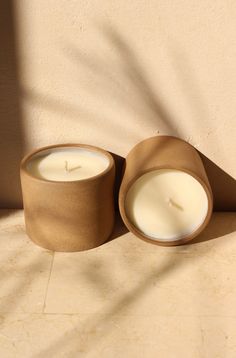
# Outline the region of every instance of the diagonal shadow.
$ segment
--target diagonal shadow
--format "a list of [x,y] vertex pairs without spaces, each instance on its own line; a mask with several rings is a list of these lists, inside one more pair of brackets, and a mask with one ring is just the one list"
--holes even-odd
[[[173,129],[173,124],[170,118],[175,118],[163,106],[161,101],[157,99],[157,96],[150,86],[142,69],[134,53],[129,47],[124,39],[114,31],[110,29],[105,31],[107,37],[114,45],[117,49],[126,65],[125,72],[127,79],[132,82],[134,87],[140,94],[140,98],[142,97],[145,104],[145,108],[153,114],[149,118],[155,119],[158,117],[168,126]],[[180,265],[185,264],[181,256],[171,255],[170,254],[169,259],[161,269],[157,270],[147,277],[144,277],[140,284],[135,287],[133,291],[122,297],[118,303],[114,305],[111,305],[109,312],[103,316],[102,320],[98,317],[93,317],[87,324],[92,327],[100,326],[102,322],[117,314],[123,313],[123,308],[129,306],[139,298],[146,294],[154,279],[160,281],[164,279]],[[54,349],[58,353],[62,347],[66,344],[69,344],[76,330],[73,330],[66,335],[67,342],[65,343],[64,336],[52,344],[52,346],[41,352],[38,356],[42,357],[46,355],[50,355]],[[88,345],[100,343],[91,339]],[[218,230],[217,233],[211,232],[211,238],[216,235],[220,235]],[[57,101],[53,100],[54,107],[57,108]],[[180,247],[177,252],[181,252],[184,249]],[[101,332],[106,335],[106,330]],[[21,133],[21,128],[19,128],[19,133]],[[7,128],[11,131],[12,127]],[[209,233],[205,235],[209,237]],[[94,282],[93,277],[91,281]]]
[[127,80],[128,80],[132,83],[135,90],[139,93],[140,99],[145,105],[145,109],[152,112],[156,121],[158,117],[169,129],[173,129],[176,135],[179,135],[178,131],[176,127],[173,123],[174,114],[169,111],[169,108],[165,107],[150,83],[147,79],[144,68],[141,66],[135,53],[124,38],[113,27],[109,26],[102,26],[101,30],[105,36],[115,48],[122,59],[124,71]]
[[[121,64],[114,64],[107,58],[100,58],[92,54],[85,54],[77,48],[72,45],[68,51],[68,55],[74,62],[85,70],[93,77],[92,86],[90,81],[88,91],[96,94],[105,89],[106,96],[111,96],[120,101],[123,108],[125,106],[129,109],[135,110],[135,114],[145,118],[168,129],[169,133],[181,136],[173,120],[175,117],[170,109],[163,105],[162,101],[148,80],[145,70],[139,61],[135,53],[121,35],[116,32],[112,27],[103,26],[100,30],[116,51]],[[131,85],[131,91],[126,89]],[[135,94],[135,98],[133,98],[132,94]]]
[[[142,280],[131,290],[122,296],[118,302],[109,301],[109,306],[104,309],[104,312],[97,312],[94,314],[87,314],[88,318],[83,325],[86,332],[86,341],[83,348],[85,353],[88,353],[92,347],[99,346],[100,342],[110,333],[110,325],[105,323],[120,315],[127,315],[132,306],[143,297],[148,294],[149,290],[152,290],[154,283],[161,286],[163,281],[177,269],[181,266],[187,265],[186,254],[191,256],[191,261],[198,265],[199,254],[197,256],[194,245],[188,244],[174,248],[167,248],[170,254],[166,257],[166,261],[161,267],[157,268],[148,274],[143,276]],[[73,347],[73,352],[80,351],[81,338],[80,329],[76,327],[66,332],[66,340],[63,339],[64,335],[60,337],[48,347],[44,349],[34,357],[41,358],[48,356],[56,357],[62,349],[65,351],[66,347]],[[212,222],[208,229],[208,233],[204,233],[198,242],[204,241],[205,234],[213,238],[227,235],[224,230],[219,229],[220,225],[227,226],[231,226],[235,228],[236,223],[235,216],[233,218],[233,213],[230,213],[231,217],[224,222],[225,218],[225,214],[216,213]],[[107,276],[103,282],[104,277],[92,272],[92,274],[88,268],[84,272],[86,279],[90,282],[92,286],[96,285],[98,291],[104,290],[104,284],[109,282]],[[210,254],[213,248],[212,246],[204,246],[204,257]],[[110,284],[114,283],[112,273],[110,278]],[[89,333],[91,332],[97,332],[95,336]],[[81,311],[74,314],[80,316]],[[126,264],[125,255],[124,256],[124,265]],[[228,224],[232,219],[232,225]],[[94,264],[98,264],[95,259]],[[75,345],[76,338],[78,343]],[[132,269],[135,270],[135,264]],[[44,314],[50,315],[49,312]],[[228,230],[228,233],[232,231]],[[158,297],[157,302],[158,305]]]
[[[160,121],[166,125],[170,133],[181,138],[181,135],[176,128],[176,126],[173,122],[175,116],[165,107],[148,80],[144,70],[139,62],[135,53],[130,47],[123,37],[111,27],[104,26],[101,31],[116,50],[121,62],[120,68],[115,71],[104,59],[100,59],[91,55],[85,54],[77,49],[70,50],[69,53],[73,60],[94,76],[99,77],[99,82],[94,86],[97,94],[97,85],[100,88],[106,88],[106,94],[112,93],[112,95],[119,96],[122,104],[131,105],[130,99],[125,90],[126,86],[122,87],[119,81],[114,77],[114,73],[118,72],[119,76],[123,78],[123,82],[125,81],[131,83],[134,91],[138,96],[139,101],[135,102],[131,107],[136,107],[137,114],[143,115],[150,121]],[[236,180],[199,151],[201,156],[212,188],[214,199],[214,210],[219,211],[232,211],[236,210]],[[191,90],[191,99],[193,96],[195,108],[199,108],[203,111],[205,116],[207,116],[205,109],[206,107],[203,99],[195,95],[200,91],[191,83],[187,79],[187,85]],[[110,89],[115,89],[114,94]],[[220,189],[224,187],[224,192]],[[186,76],[183,76],[185,81]]]
[[[199,119],[200,117],[203,123],[201,125],[202,131],[201,135],[209,138],[210,132],[206,132],[205,122],[210,116],[207,105],[202,94],[202,90],[199,84],[199,80],[196,76],[194,70],[190,64],[188,59],[184,52],[180,47],[180,45],[176,46],[176,41],[171,40],[170,36],[166,42],[168,45],[168,49],[176,75],[178,75],[180,87],[181,86],[182,92],[185,96],[187,100],[192,106]],[[199,150],[196,148],[201,156],[212,190],[214,198],[214,211],[236,211],[236,180]],[[214,136],[215,150],[218,150],[218,135],[216,131],[214,131]],[[193,136],[189,137],[193,139]]]
[[[174,270],[181,265],[185,264],[182,255],[174,255],[185,251],[188,246],[188,252],[191,252],[194,245],[189,244],[177,247],[175,251],[172,247],[172,255],[171,253],[166,263],[162,268],[154,272],[147,277],[130,292],[122,297],[118,303],[112,305],[107,313],[103,314],[102,318],[97,315],[93,315],[86,323],[86,327],[88,327],[88,331],[93,331],[109,319],[118,314],[122,314],[126,308],[130,306],[147,292],[154,280],[160,281],[165,279]],[[115,32],[106,29],[105,33],[124,60],[124,66],[127,66],[126,71],[129,75],[128,77],[134,85],[134,88],[142,93],[145,104],[151,107],[156,117],[160,116],[172,129],[172,122],[166,114],[166,109],[155,99],[156,95],[150,87],[134,55],[123,38]],[[218,220],[213,219],[206,230],[199,236],[195,243],[204,241],[223,236],[235,230],[235,220],[232,218],[232,225],[224,224],[222,220]],[[70,345],[71,340],[79,334],[76,328],[68,332],[66,343],[61,337],[49,347],[41,351],[36,357],[38,358],[53,354],[57,355],[65,344]],[[84,58],[80,62],[81,56],[77,54],[78,62],[90,67],[94,74],[97,70],[96,61],[91,61],[91,58]],[[87,347],[88,348],[99,344],[99,340],[106,335],[107,330],[103,328],[99,337],[92,337],[88,338]],[[93,285],[96,280],[92,274],[91,281]],[[204,254],[207,254],[210,248],[206,246]],[[197,260],[197,255],[191,259]],[[79,342],[77,348],[79,349]]]
[[[128,70],[126,70],[137,89],[142,89],[141,93],[144,100],[148,106],[152,109],[156,116],[161,118],[169,127],[174,129],[173,123],[174,115],[171,115],[158,99],[155,92],[147,81],[146,77],[133,51],[124,39],[112,27],[104,27],[104,33],[110,41],[117,49],[122,56],[124,61],[127,65]],[[214,199],[214,210],[219,211],[236,211],[236,180],[227,173],[221,168],[199,151],[198,151],[202,159],[212,188]],[[194,93],[194,85],[187,83],[188,87],[192,92],[185,91],[192,94],[191,98],[195,100],[197,109],[200,105],[201,110],[207,115],[204,110],[206,107],[204,101]],[[178,66],[175,71],[178,73],[180,69]],[[189,80],[185,75],[183,78],[189,81]],[[178,134],[175,129],[175,135],[177,136]],[[180,60],[176,63],[181,64]],[[195,93],[199,93],[198,89]],[[173,57],[176,61],[176,56]],[[186,62],[183,66],[186,67]]]
[[0,208],[22,208],[22,203],[19,173],[19,165],[23,152],[23,139],[22,116],[19,99],[19,69],[17,51],[17,44],[15,10],[15,0],[2,0],[0,3],[0,41],[1,45],[0,68],[0,91],[1,95],[0,104],[0,134],[1,138],[0,143],[0,166],[1,170],[0,181]]
[[[89,331],[93,331],[97,328],[102,326],[103,322],[105,322],[109,319],[116,315],[121,314],[124,309],[128,307],[138,299],[144,295],[149,288],[154,279],[158,280],[158,282],[166,277],[174,269],[184,262],[177,256],[170,256],[166,264],[159,270],[144,278],[141,284],[137,285],[134,290],[125,295],[117,304],[111,304],[111,307],[108,312],[102,315],[96,314],[86,321],[86,327]],[[44,349],[39,353],[35,355],[35,358],[42,358],[48,355],[53,356],[51,357],[57,356],[58,352],[60,352],[62,348],[65,349],[65,345],[70,345],[70,341],[75,338],[73,336],[78,334],[76,327],[68,332],[66,336],[67,337],[66,344],[63,339],[64,335],[60,337],[57,341],[50,345],[48,348]],[[109,332],[109,328],[103,328],[102,331],[98,337],[91,336],[87,340],[87,349],[94,346],[99,344],[99,340],[105,335]],[[79,342],[77,348],[79,351]]]
[[202,159],[212,190],[214,197],[214,211],[236,211],[236,180],[202,153],[198,151]]
[[202,242],[211,240],[219,238],[223,238],[224,236],[228,234],[233,233],[236,231],[236,213],[234,212],[227,212],[227,220],[224,220],[224,215],[226,214],[222,212],[218,212],[216,216],[213,214],[211,219],[209,223],[202,233],[191,241],[190,240],[189,245],[197,244]]

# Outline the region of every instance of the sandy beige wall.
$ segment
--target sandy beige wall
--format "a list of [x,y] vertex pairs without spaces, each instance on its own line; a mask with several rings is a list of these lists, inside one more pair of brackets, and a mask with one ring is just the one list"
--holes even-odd
[[140,140],[158,134],[170,134],[179,136],[187,140],[230,175],[236,177],[235,157],[236,153],[235,117],[236,109],[236,1],[147,0],[124,0],[80,0],[75,1],[51,0],[20,0],[14,3],[14,11],[17,41],[17,69],[15,76],[19,84],[18,113],[11,113],[12,103],[9,96],[5,97],[4,117],[11,116],[11,121],[17,118],[20,122],[15,125],[16,139],[12,138],[11,126],[6,130],[2,127],[5,138],[1,149],[4,153],[5,160],[9,162],[9,170],[0,189],[0,197],[3,206],[19,204],[20,200],[18,193],[10,189],[17,181],[15,168],[18,158],[11,160],[12,152],[9,147],[13,145],[19,156],[36,147],[60,142],[79,142],[97,145],[123,156]]

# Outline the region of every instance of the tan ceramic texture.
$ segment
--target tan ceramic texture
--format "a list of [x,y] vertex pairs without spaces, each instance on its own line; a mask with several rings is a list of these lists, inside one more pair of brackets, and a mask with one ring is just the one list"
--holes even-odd
[[55,251],[79,251],[93,248],[101,244],[107,240],[112,232],[114,221],[114,186],[115,170],[114,161],[111,155],[105,151],[96,147],[79,144],[66,144],[63,146],[76,146],[91,149],[105,154],[109,159],[110,163],[107,169],[101,173],[91,178],[69,182],[62,182],[50,181],[34,177],[27,172],[26,165],[29,159],[35,154],[42,150],[56,147],[54,146],[48,146],[35,151],[24,158],[21,164],[21,179],[23,198],[25,217],[26,231],[30,238],[37,244],[45,248]]
[[[166,246],[170,246],[182,244],[196,237],[205,227],[209,221],[212,213],[213,204],[213,200],[211,188],[201,159],[197,151],[188,143],[178,138],[167,136],[155,136],[147,139],[139,143],[129,152],[124,165],[124,172],[119,194],[119,206],[122,218],[130,231],[140,238],[159,245]],[[190,235],[181,238],[175,241],[167,241],[165,242],[151,239],[134,226],[126,215],[125,204],[126,194],[133,183],[141,176],[145,173],[156,169],[175,169],[184,171],[191,175],[200,182],[206,192],[208,199],[208,212],[204,221],[200,227]]]

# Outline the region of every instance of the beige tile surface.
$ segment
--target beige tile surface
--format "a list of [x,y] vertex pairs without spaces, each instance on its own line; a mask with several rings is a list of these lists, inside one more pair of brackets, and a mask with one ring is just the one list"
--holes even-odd
[[30,251],[35,250],[42,253],[42,248],[40,248],[33,243],[32,242],[25,233],[25,227],[24,223],[23,210],[0,210],[0,251],[5,250],[12,250],[16,251],[21,250],[19,251],[25,250],[24,251],[28,250]]
[[0,304],[0,314],[4,312],[42,312],[44,306],[45,296],[47,288],[50,272],[52,260],[52,253],[48,252],[22,251],[7,250],[3,251],[0,251]]
[[165,248],[148,244],[136,238],[125,230],[118,221],[112,240],[97,248],[85,252],[73,253],[53,253],[36,246],[28,239],[24,231],[23,211],[0,211],[0,357],[112,357],[120,357],[209,358],[234,358],[236,354],[236,234],[236,213],[216,213],[204,233],[192,244],[179,247]]
[[[202,242],[198,244],[169,248],[150,245],[133,237],[129,232],[121,237],[89,252],[69,253],[55,253],[53,268],[47,296],[45,311],[49,313],[63,312],[68,313],[97,313],[102,311],[107,313],[138,314],[152,315],[156,314],[179,315],[211,315],[216,313],[222,315],[236,313],[236,308],[233,303],[236,297],[236,244],[232,239],[232,233],[225,236],[225,245],[216,241],[224,240],[222,237],[208,242]],[[221,217],[225,225],[225,219],[221,214],[217,214],[213,224],[219,226]],[[231,226],[234,219],[230,213],[226,223]]]
[[214,357],[215,358],[227,357],[228,358],[235,358],[236,354],[235,355],[236,349],[236,316],[221,317],[215,316],[213,317],[206,317],[202,318],[202,329],[204,342],[205,352],[205,357],[210,358]]
[[150,317],[140,316],[124,316],[120,315],[116,316],[90,315],[64,315],[33,314],[29,315],[18,315],[13,318],[8,318],[3,323],[0,338],[2,356],[13,357],[17,356],[40,358],[50,357],[54,358],[61,357],[91,357],[95,358],[100,357],[112,358],[129,357],[133,358],[140,357],[181,357],[185,358],[194,357],[204,357],[204,348],[202,342],[202,336],[200,322],[199,318],[187,317],[175,317],[157,316],[150,321]]

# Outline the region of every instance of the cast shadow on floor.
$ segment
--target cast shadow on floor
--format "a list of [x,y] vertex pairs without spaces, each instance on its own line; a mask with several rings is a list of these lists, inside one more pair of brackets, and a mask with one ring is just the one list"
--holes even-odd
[[[220,238],[224,239],[226,235],[227,235],[236,231],[236,212],[214,212],[209,223],[202,233],[197,237],[190,242],[185,244],[184,246],[189,245],[196,244],[207,241],[215,239]],[[120,237],[128,233],[128,230],[124,224],[118,212],[116,212],[116,216],[114,229],[112,234],[107,242],[111,241]]]
[[209,223],[202,233],[199,236],[192,240],[189,244],[197,244],[202,242],[211,240],[219,238],[225,239],[225,236],[236,231],[236,213],[234,212],[216,212],[214,213],[213,213],[212,217]]

